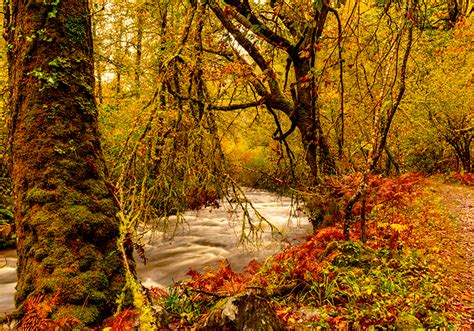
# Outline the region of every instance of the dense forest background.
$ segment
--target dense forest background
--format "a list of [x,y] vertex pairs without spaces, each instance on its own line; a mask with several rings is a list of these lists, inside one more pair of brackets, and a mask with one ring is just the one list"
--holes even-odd
[[[381,178],[415,172],[426,175],[455,173],[463,182],[472,172],[472,143],[474,128],[473,95],[474,71],[472,5],[467,0],[377,1],[253,1],[243,0],[207,1],[121,1],[109,0],[90,3],[94,43],[95,93],[103,148],[108,166],[108,180],[121,211],[121,229],[139,254],[144,253],[142,238],[136,228],[169,229],[168,217],[189,210],[217,204],[221,198],[248,208],[240,187],[262,188],[281,193],[303,202],[314,230],[335,225],[343,228],[343,236],[328,234],[331,239],[348,239],[354,230],[364,243],[368,240],[366,220],[373,216],[375,203],[370,194],[388,195],[387,201],[399,199],[395,188]],[[3,219],[2,232],[11,232],[12,212],[9,154],[8,65],[7,59],[8,44],[2,41],[0,80],[3,86],[0,215]],[[264,219],[253,220],[247,212],[241,234],[244,241],[256,239]],[[39,70],[30,72],[46,86],[54,88],[63,77]],[[68,71],[68,60],[57,56],[48,66]],[[39,30],[27,38],[47,40],[47,32]],[[57,154],[62,155],[71,152],[58,147]],[[376,185],[391,187],[388,193]],[[394,225],[397,234],[404,225]],[[416,177],[412,174],[400,187]],[[47,3],[54,9],[58,0]]]
[[[102,130],[113,181],[119,189],[122,202],[139,219],[145,220],[204,205],[226,194],[230,183],[283,191],[289,188],[305,191],[313,185],[332,186],[325,181],[327,175],[348,175],[370,173],[392,175],[414,170],[428,174],[453,171],[471,172],[473,126],[472,109],[472,30],[468,3],[463,1],[396,3],[351,2],[334,4],[317,15],[313,13],[324,6],[318,2],[299,1],[288,3],[227,1],[219,6],[180,2],[146,3],[94,3],[94,19],[97,100],[100,106]],[[326,211],[331,190],[317,189],[310,192],[317,222],[321,222]]]
[[[310,14],[323,3],[300,1],[289,3],[274,3],[229,1],[219,6],[180,2],[92,2],[97,102],[99,106],[101,129],[112,182],[117,185],[125,207],[148,219],[153,214],[166,215],[212,202],[226,192],[229,182],[271,189],[308,186],[322,182],[326,174],[347,175],[367,171],[389,175],[412,171],[431,173],[455,171],[471,172],[472,134],[472,27],[468,2],[455,0],[443,2],[389,3],[356,2],[339,3],[319,17]],[[2,151],[5,156],[7,142],[7,117],[4,111]],[[7,86],[7,62],[4,54],[2,81]],[[3,189],[7,187],[8,177],[4,161]],[[145,195],[147,202],[137,202]]]

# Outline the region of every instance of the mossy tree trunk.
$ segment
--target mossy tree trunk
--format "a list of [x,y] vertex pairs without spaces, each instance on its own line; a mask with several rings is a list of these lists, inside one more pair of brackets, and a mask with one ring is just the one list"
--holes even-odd
[[25,315],[25,302],[30,298],[44,298],[44,302],[56,302],[48,318],[53,320],[76,319],[86,325],[94,325],[112,312],[125,283],[124,261],[117,244],[119,233],[118,211],[112,191],[106,181],[106,169],[99,139],[96,104],[94,99],[93,52],[89,4],[87,0],[33,0],[29,1],[11,0],[5,4],[6,38],[9,45],[9,55],[11,90],[11,122],[10,127],[15,216],[18,258],[18,282],[15,300],[20,316]]

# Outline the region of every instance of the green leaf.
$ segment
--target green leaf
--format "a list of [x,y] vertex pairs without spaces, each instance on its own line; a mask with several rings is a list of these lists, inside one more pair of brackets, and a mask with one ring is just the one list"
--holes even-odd
[[322,10],[323,6],[323,1],[321,0],[316,0],[313,2],[313,6],[315,10],[320,11]]
[[10,210],[6,209],[0,209],[0,217],[5,218],[3,219],[13,220],[14,216],[12,212]]

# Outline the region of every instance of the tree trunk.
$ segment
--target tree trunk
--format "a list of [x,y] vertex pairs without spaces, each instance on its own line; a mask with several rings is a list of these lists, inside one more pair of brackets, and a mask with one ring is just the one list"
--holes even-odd
[[325,138],[322,132],[322,128],[318,120],[315,125],[309,115],[305,115],[303,114],[297,122],[296,126],[301,133],[302,143],[305,150],[305,159],[310,168],[312,177],[318,182],[322,176],[335,174],[336,170],[336,167],[334,159],[331,154]]
[[[314,48],[316,41],[320,36],[325,23],[328,12],[327,7],[317,14],[318,27],[309,30],[301,44],[288,53],[291,58],[294,66],[294,71],[296,86],[293,99],[296,116],[296,126],[301,133],[303,146],[305,150],[305,159],[310,167],[315,182],[320,182],[321,176],[328,175],[334,175],[336,171],[335,161],[331,153],[323,132],[320,117],[319,107],[317,105],[319,97],[314,75],[311,72],[315,65],[315,56],[316,52]],[[302,52],[310,50],[308,57],[301,57]],[[286,113],[291,119],[292,113]]]
[[137,22],[136,20],[137,28],[136,44],[135,65],[135,93],[138,98],[140,97],[141,81],[140,82],[141,77],[142,55],[143,30],[144,18],[145,11],[140,7],[137,11]]
[[118,210],[113,193],[106,181],[106,169],[99,139],[96,105],[94,99],[93,55],[90,14],[87,0],[29,1],[12,0],[6,11],[8,41],[11,46],[9,53],[11,92],[11,106],[12,168],[18,260],[18,281],[15,302],[21,317],[28,314],[25,303],[39,300],[55,304],[47,317],[54,321],[69,319],[85,325],[95,325],[112,312],[125,283],[125,270],[123,257],[118,249],[119,225],[116,215]]
[[471,150],[470,146],[472,137],[462,137],[457,140],[451,139],[447,139],[448,144],[452,147],[454,151],[457,158],[461,164],[463,171],[468,172],[466,173],[471,173],[471,155],[470,150]]

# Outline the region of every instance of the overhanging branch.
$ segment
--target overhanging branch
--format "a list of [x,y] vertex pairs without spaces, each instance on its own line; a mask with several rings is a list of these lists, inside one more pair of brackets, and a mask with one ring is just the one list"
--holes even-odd
[[275,47],[283,49],[288,51],[292,48],[292,44],[286,39],[268,28],[265,24],[261,22],[253,12],[248,1],[232,0],[225,0],[225,4],[226,3],[235,7],[238,12],[235,16],[236,20],[250,30],[256,35],[260,37]]
[[225,111],[233,111],[245,109],[255,107],[261,106],[264,102],[264,98],[251,102],[236,104],[223,105],[209,104],[201,100],[191,97],[183,95],[173,90],[168,85],[168,92],[174,97],[182,101],[188,101],[200,106],[206,106],[208,110]]

